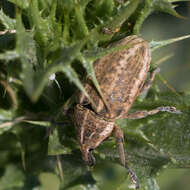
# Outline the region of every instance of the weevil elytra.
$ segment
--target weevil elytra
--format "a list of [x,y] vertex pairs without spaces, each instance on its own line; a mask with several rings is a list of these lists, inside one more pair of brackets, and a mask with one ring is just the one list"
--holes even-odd
[[101,97],[93,85],[90,79],[87,79],[84,84],[86,90],[96,105],[91,105],[90,103],[83,93],[80,93],[78,97],[78,103],[75,108],[74,117],[77,133],[78,140],[80,144],[83,160],[90,166],[94,165],[95,161],[92,152],[97,146],[113,132],[114,135],[119,146],[120,158],[121,163],[128,171],[137,188],[139,187],[138,179],[134,173],[130,170],[125,161],[125,157],[123,145],[123,140],[124,136],[122,131],[114,122],[116,119],[123,118],[137,119],[145,117],[148,115],[156,114],[157,112],[164,111],[175,113],[181,113],[174,108],[169,106],[163,107],[159,107],[149,111],[143,110],[128,114],[127,114],[137,96],[149,88],[155,76],[159,69],[153,71],[149,79],[145,82],[150,65],[151,55],[148,43],[143,39],[134,35],[122,39],[118,42],[111,44],[111,46],[126,45],[127,43],[130,47],[105,56],[94,63],[95,74],[106,103],[106,105]]

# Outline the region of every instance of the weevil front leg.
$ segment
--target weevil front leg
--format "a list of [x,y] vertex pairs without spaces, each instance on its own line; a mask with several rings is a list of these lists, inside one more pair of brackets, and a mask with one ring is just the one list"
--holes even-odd
[[140,89],[140,94],[146,93],[148,91],[152,84],[155,78],[156,74],[158,74],[160,72],[160,68],[155,68],[157,69],[153,70],[153,72],[152,72],[150,77],[144,84],[141,90]]
[[144,118],[150,115],[153,115],[159,112],[168,112],[177,114],[181,114],[182,113],[181,111],[176,109],[175,107],[169,106],[161,106],[163,107],[158,107],[152,110],[143,110],[134,112],[126,115],[124,118],[135,119],[139,119]]
[[114,130],[113,132],[117,142],[119,146],[120,159],[121,163],[127,170],[132,180],[135,184],[136,186],[136,188],[137,190],[140,186],[139,181],[138,183],[138,179],[134,172],[129,168],[125,161],[125,154],[123,144],[124,136],[123,132],[118,126],[114,125]]

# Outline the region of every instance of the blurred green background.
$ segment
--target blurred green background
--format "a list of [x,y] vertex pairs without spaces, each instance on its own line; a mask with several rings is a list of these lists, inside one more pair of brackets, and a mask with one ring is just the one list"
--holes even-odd
[[[186,39],[155,51],[152,56],[152,58],[155,62],[168,55],[171,55],[171,57],[163,62],[162,62],[160,66],[162,75],[169,85],[173,87],[177,91],[190,91],[190,39]],[[142,28],[141,33],[144,38],[149,41],[153,40],[162,40],[190,34],[190,2],[182,3],[181,2],[176,4],[177,5],[176,9],[178,13],[184,17],[184,19],[180,19],[164,13],[155,13],[148,17],[145,21]],[[157,181],[160,187],[160,190],[190,190],[190,169],[167,169],[162,172],[160,172],[158,178],[157,176]],[[169,90],[165,85],[161,84],[164,90]]]
[[[190,39],[186,39],[173,44],[162,48],[154,52],[152,58],[155,62],[162,58],[171,55],[171,58],[165,61],[161,65],[161,73],[171,86],[180,91],[188,91],[190,88],[190,74],[189,76],[190,70]],[[184,19],[177,18],[165,13],[155,13],[149,16],[145,21],[142,27],[141,33],[144,38],[149,41],[153,40],[161,40],[178,37],[189,34],[190,30],[190,2],[185,3],[179,2],[181,3],[176,4],[176,10],[180,15],[184,16]]]

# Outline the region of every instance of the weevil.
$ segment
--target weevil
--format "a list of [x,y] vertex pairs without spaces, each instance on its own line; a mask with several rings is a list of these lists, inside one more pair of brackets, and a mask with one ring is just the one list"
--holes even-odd
[[113,46],[129,45],[130,47],[107,55],[95,61],[94,66],[95,74],[104,98],[101,97],[89,78],[83,83],[86,90],[95,104],[92,105],[82,92],[78,96],[78,103],[75,108],[74,115],[78,141],[80,144],[83,160],[90,166],[94,166],[95,162],[92,152],[99,144],[113,133],[119,146],[120,158],[121,163],[128,171],[137,188],[139,187],[139,183],[135,174],[128,166],[125,161],[125,157],[123,143],[124,136],[122,130],[115,124],[115,120],[121,118],[138,119],[146,117],[146,116],[155,114],[161,111],[165,111],[175,113],[181,113],[174,107],[167,106],[163,107],[159,107],[149,111],[143,110],[128,114],[128,112],[138,95],[145,91],[147,91],[159,70],[158,68],[153,71],[150,77],[146,82],[146,80],[150,65],[151,57],[151,53],[147,42],[143,39],[134,35],[132,35],[110,45],[110,47]]

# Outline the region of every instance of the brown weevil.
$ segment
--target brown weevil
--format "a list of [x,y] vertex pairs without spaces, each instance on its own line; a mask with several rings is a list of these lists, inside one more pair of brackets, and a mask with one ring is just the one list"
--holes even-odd
[[119,146],[120,158],[121,163],[128,171],[137,188],[139,187],[139,183],[137,177],[127,165],[125,161],[125,157],[123,145],[123,140],[124,136],[122,130],[115,124],[115,120],[121,118],[137,119],[147,117],[145,116],[156,114],[157,112],[164,111],[175,113],[181,113],[174,107],[167,106],[163,107],[159,107],[149,111],[143,110],[128,114],[127,114],[138,95],[145,91],[150,87],[155,76],[159,69],[153,71],[149,79],[145,82],[150,65],[151,55],[150,49],[147,42],[143,39],[134,35],[132,35],[110,45],[113,46],[129,45],[130,47],[107,55],[102,58],[95,61],[94,66],[95,74],[105,100],[104,102],[89,78],[84,82],[84,86],[90,97],[96,105],[92,105],[82,92],[78,95],[78,103],[75,108],[74,117],[77,133],[77,137],[80,144],[83,160],[90,166],[94,165],[95,160],[92,154],[93,150],[105,139],[113,132],[114,135]]

